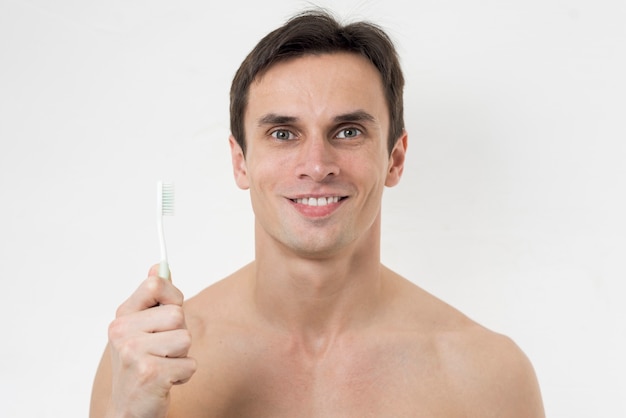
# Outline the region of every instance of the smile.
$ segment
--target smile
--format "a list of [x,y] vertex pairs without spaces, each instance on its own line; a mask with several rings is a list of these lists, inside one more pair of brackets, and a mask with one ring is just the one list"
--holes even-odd
[[317,198],[313,197],[292,199],[295,203],[301,204],[309,206],[325,206],[331,204],[336,203],[343,199],[342,197],[338,196],[330,196],[326,197],[321,197]]

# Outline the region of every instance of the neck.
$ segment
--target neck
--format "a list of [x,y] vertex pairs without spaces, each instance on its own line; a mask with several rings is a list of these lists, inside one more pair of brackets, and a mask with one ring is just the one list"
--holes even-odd
[[339,334],[364,323],[371,317],[382,295],[382,270],[379,245],[380,232],[378,219],[368,233],[354,242],[330,255],[318,256],[297,254],[266,236],[258,236],[265,233],[257,226],[256,257],[253,281],[255,302],[260,314],[270,322],[293,336],[312,346],[319,345],[320,340],[329,341]]

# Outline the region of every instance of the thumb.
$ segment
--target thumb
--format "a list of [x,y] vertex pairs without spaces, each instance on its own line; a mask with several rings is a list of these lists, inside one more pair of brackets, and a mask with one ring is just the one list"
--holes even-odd
[[152,266],[149,272],[150,277],[151,276],[155,275],[166,280],[170,280],[171,282],[171,276],[168,262],[166,260],[162,260],[159,264],[156,264]]

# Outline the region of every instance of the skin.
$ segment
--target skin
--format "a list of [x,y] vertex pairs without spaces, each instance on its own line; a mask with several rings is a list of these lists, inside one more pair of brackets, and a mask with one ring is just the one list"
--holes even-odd
[[[380,263],[380,221],[383,190],[400,182],[408,140],[404,133],[390,154],[386,146],[389,119],[379,74],[373,66],[360,56],[344,53],[305,56],[276,64],[252,84],[245,119],[247,150],[245,157],[232,137],[230,141],[235,180],[240,188],[249,190],[255,217],[256,260],[183,303],[182,294],[168,281],[158,278],[154,267],[145,282],[119,309],[109,329],[110,340],[94,382],[91,417],[330,417],[545,417],[535,374],[525,354],[509,339],[486,329]],[[330,205],[308,206],[297,199],[332,196]]]

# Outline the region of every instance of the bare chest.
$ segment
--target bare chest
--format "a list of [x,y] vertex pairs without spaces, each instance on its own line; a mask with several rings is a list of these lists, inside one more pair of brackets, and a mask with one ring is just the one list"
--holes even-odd
[[349,344],[329,351],[320,356],[309,357],[287,347],[274,347],[237,356],[232,352],[232,362],[228,368],[222,369],[222,379],[216,374],[209,374],[205,382],[196,381],[195,389],[200,390],[203,385],[210,387],[222,382],[228,382],[217,398],[210,402],[213,406],[220,405],[218,414],[197,416],[244,417],[298,417],[309,418],[334,416],[351,417],[440,417],[456,416],[454,397],[447,386],[445,377],[434,355],[427,350],[415,350],[400,344],[370,344],[363,346]]
[[342,364],[318,365],[312,369],[288,368],[284,364],[276,366],[276,370],[262,375],[249,391],[256,403],[250,405],[249,416],[320,417],[338,416],[351,417],[450,416],[445,412],[449,403],[444,401],[446,394],[444,381],[432,375],[415,373],[417,368],[405,367],[401,368],[401,362],[388,362],[381,360],[370,364],[362,364],[348,360]]

